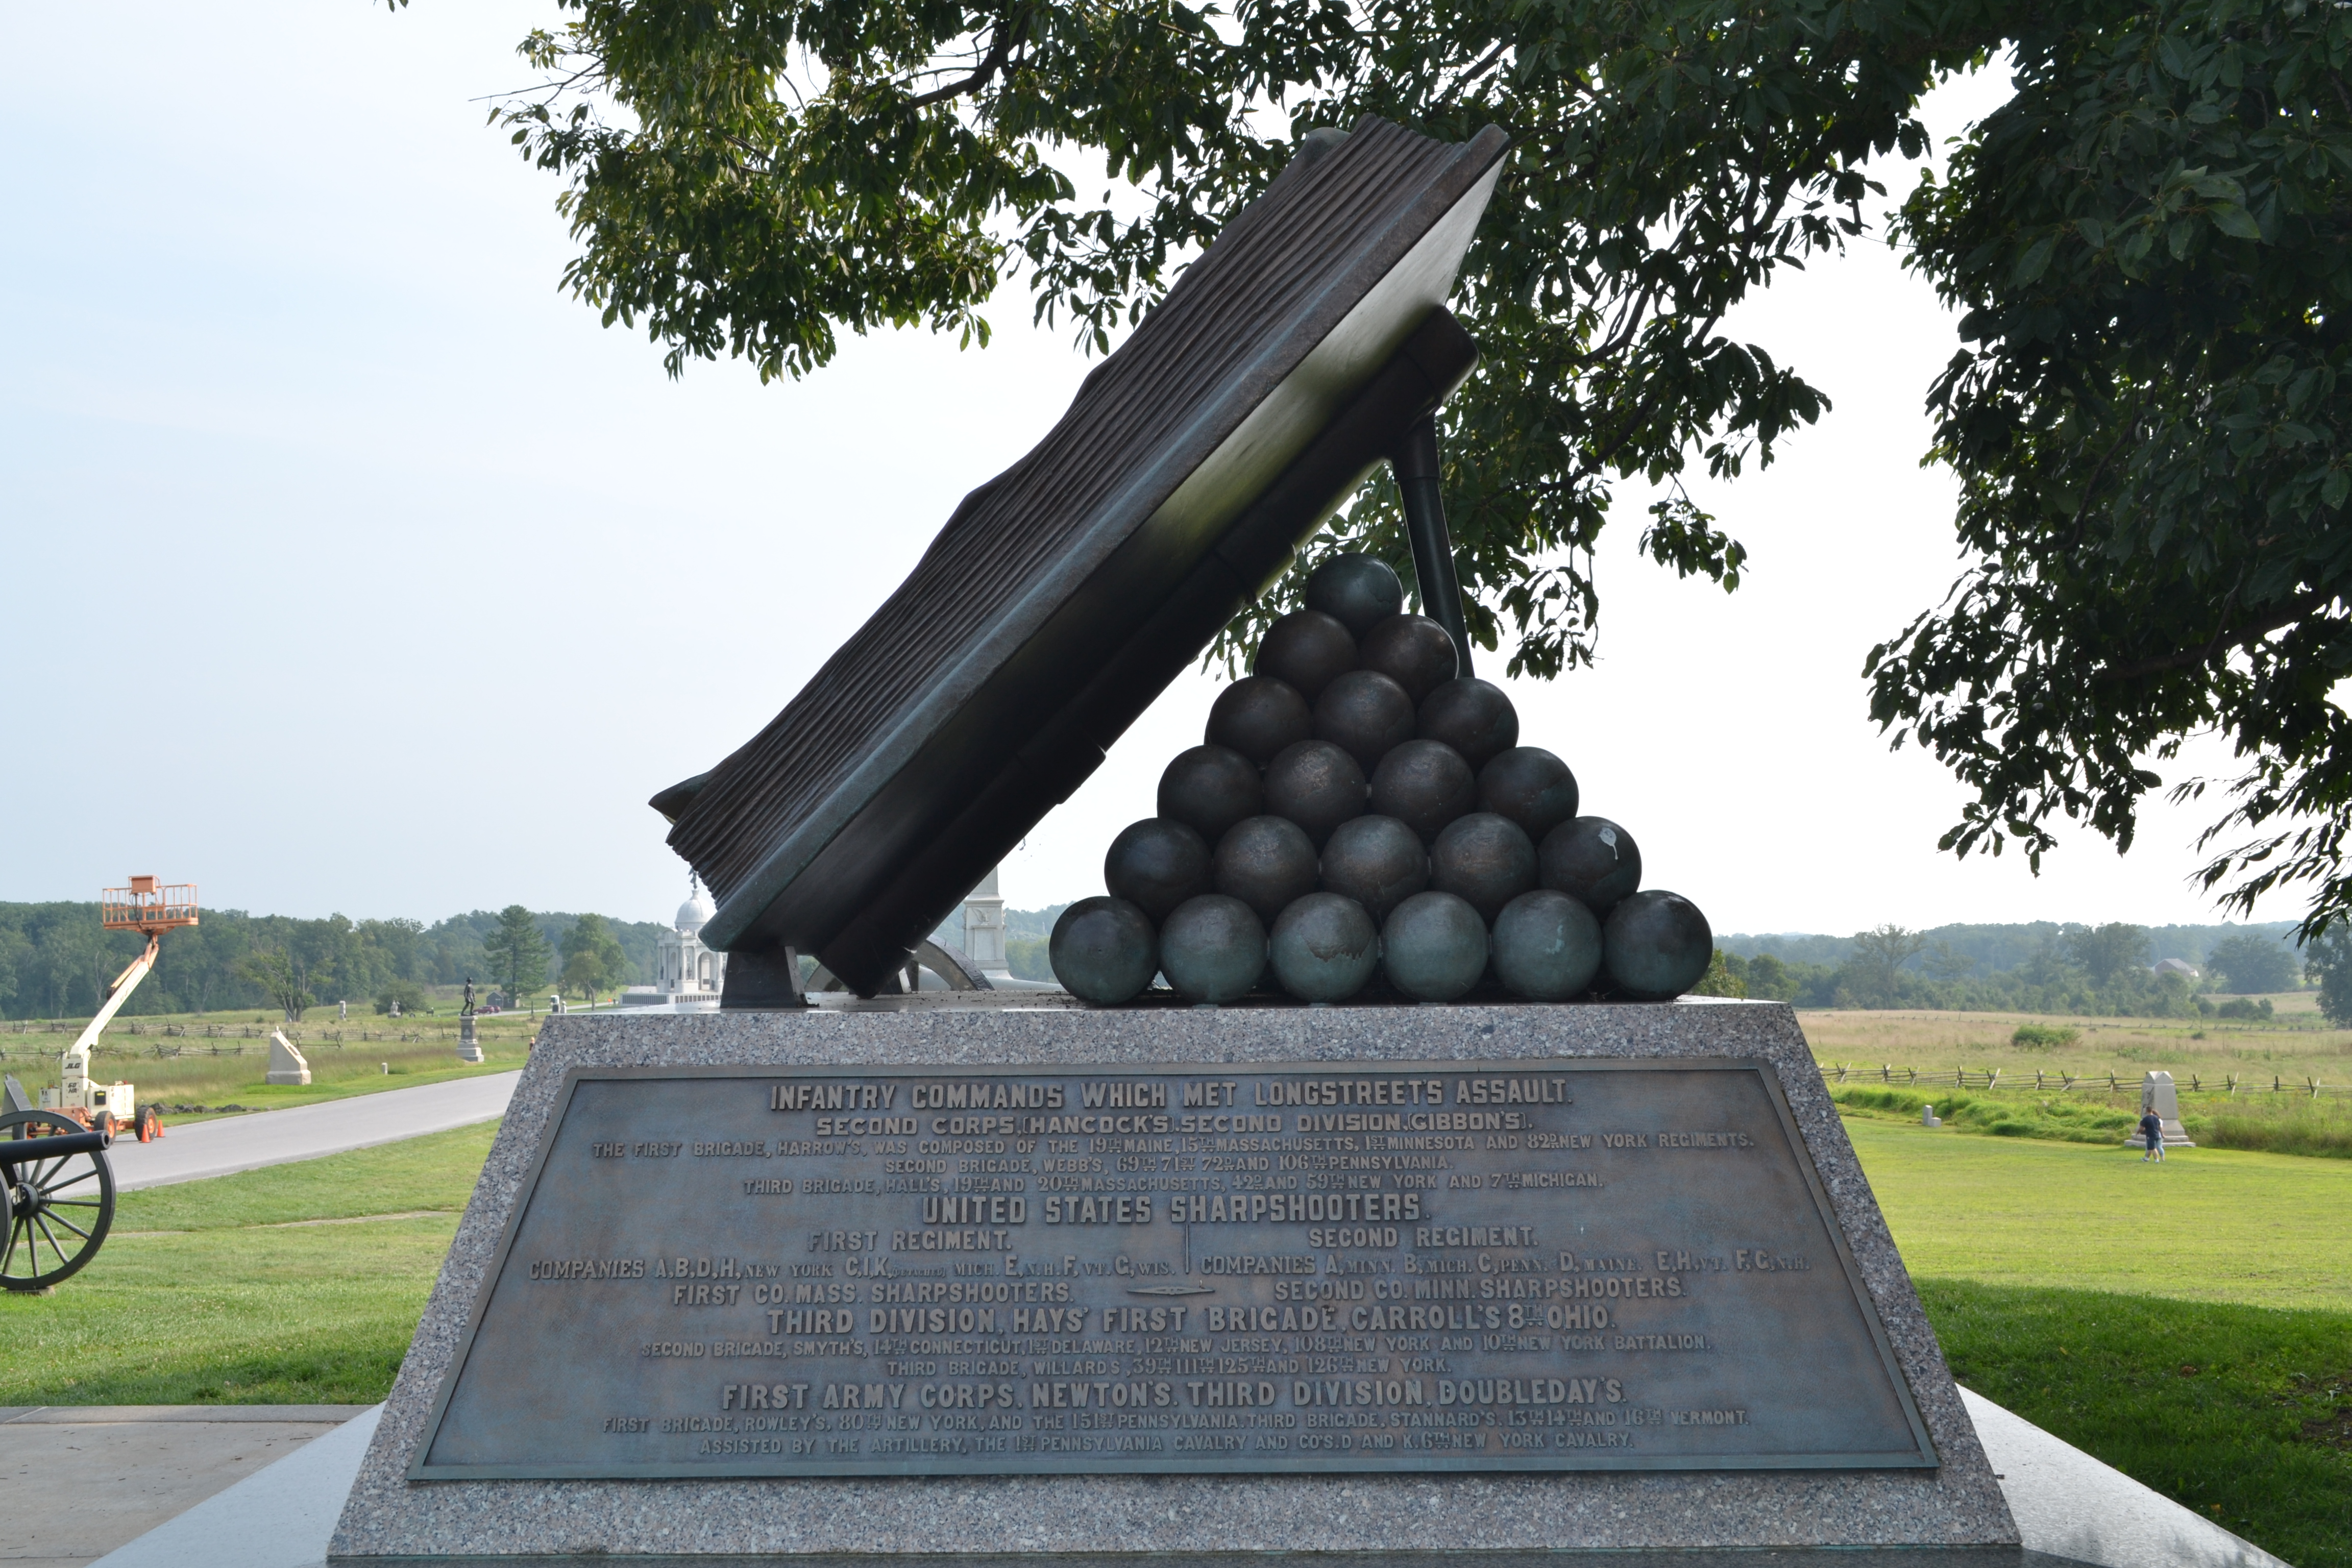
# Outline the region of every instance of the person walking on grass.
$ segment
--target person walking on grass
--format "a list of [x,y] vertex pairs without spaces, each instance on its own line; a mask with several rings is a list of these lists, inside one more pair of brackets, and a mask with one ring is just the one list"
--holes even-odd
[[2143,1156],[2143,1163],[2152,1162],[2162,1163],[2164,1159],[2164,1150],[2162,1139],[2162,1121],[2152,1108],[2145,1111],[2137,1126],[2145,1139],[2146,1152]]

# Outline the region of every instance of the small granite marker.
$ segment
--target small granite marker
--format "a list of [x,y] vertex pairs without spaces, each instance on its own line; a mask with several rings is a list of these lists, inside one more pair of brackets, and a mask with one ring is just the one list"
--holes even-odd
[[270,1036],[271,1050],[266,1082],[272,1085],[309,1085],[312,1081],[310,1070],[303,1055],[286,1037],[281,1030],[274,1030]]
[[2143,1114],[2155,1113],[2161,1124],[2161,1143],[2168,1148],[2195,1146],[2181,1123],[2175,1083],[2169,1071],[2151,1070],[2147,1073],[2142,1083],[2141,1110]]

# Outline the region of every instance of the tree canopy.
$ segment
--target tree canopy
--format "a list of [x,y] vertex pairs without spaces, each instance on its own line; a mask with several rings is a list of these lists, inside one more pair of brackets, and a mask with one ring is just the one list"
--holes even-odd
[[[1911,264],[1961,311],[1966,349],[1931,390],[1938,459],[1959,475],[1969,571],[1949,599],[1870,655],[1871,710],[1899,743],[1926,743],[1977,794],[1945,847],[2046,850],[2058,818],[2081,818],[2127,848],[2137,805],[2184,734],[2218,728],[2247,761],[2226,820],[2253,834],[2207,869],[2242,904],[2282,880],[2315,880],[2315,923],[2352,903],[2338,852],[2352,815],[2352,755],[2336,762],[2342,719],[2325,695],[2352,660],[2340,600],[2348,468],[2341,436],[2347,174],[2352,174],[2352,9],[2296,0],[2096,0],[2056,9],[1993,0],[1466,0],[1439,7],[1323,0],[557,0],[564,20],[522,46],[547,82],[497,110],[522,153],[558,176],[578,248],[564,280],[586,302],[667,345],[669,368],[731,353],[772,377],[822,367],[846,331],[921,324],[985,342],[984,307],[1008,276],[1024,276],[1038,314],[1104,349],[1313,132],[1375,114],[1449,141],[1499,124],[1516,147],[1465,267],[1456,304],[1486,357],[1444,414],[1446,491],[1475,640],[1542,678],[1589,661],[1599,603],[1590,560],[1617,481],[1658,486],[1642,544],[1661,563],[1737,588],[1748,552],[1680,489],[1693,463],[1719,477],[1764,462],[1827,402],[1795,368],[1724,334],[1725,315],[1752,290],[1863,231],[1873,158],[1926,150],[1918,100],[1944,74],[2012,57],[2017,91],[1902,208]],[[1391,489],[1374,481],[1309,549],[1370,548],[1412,576]],[[1289,603],[1286,585],[1234,624],[1228,656]]]
[[2216,943],[2207,954],[2207,966],[2212,977],[2228,992],[2242,994],[2285,991],[2295,984],[2297,968],[2292,952],[2276,943],[2250,936],[2232,936]]
[[628,968],[626,956],[609,922],[601,914],[588,913],[581,916],[559,943],[563,961],[560,979],[565,991],[593,1001],[598,993],[625,984]]
[[2128,848],[2137,805],[2186,735],[2218,730],[2243,762],[2201,879],[2243,910],[2281,883],[2315,882],[2306,932],[2352,909],[2341,847],[2352,813],[2352,732],[2329,694],[2352,668],[2352,531],[2345,527],[2352,463],[2346,443],[2352,317],[2352,10],[2296,1],[2169,0],[2061,7],[2014,38],[2016,96],[1973,132],[1945,184],[1923,183],[1900,217],[1915,266],[1960,310],[1964,348],[1932,390],[1936,454],[1961,478],[1960,536],[1973,563],[1948,600],[1871,654],[1875,717],[1927,745],[1976,793],[1946,847],[2021,842],[2038,859],[2056,818],[2082,819]]
[[491,966],[491,977],[502,987],[506,1006],[519,1008],[524,1005],[524,995],[545,983],[551,947],[527,907],[515,903],[499,911],[496,924],[481,937],[481,946]]

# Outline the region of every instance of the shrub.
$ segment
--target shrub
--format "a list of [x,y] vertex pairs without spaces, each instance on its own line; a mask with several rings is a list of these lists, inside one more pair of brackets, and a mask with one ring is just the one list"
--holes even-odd
[[2259,999],[2241,996],[2221,1004],[2216,1010],[2218,1017],[2253,1020],[2265,1020],[2273,1016],[2273,1005],[2268,997]]
[[1708,968],[1698,983],[1691,988],[1691,994],[1733,998],[1746,998],[1749,994],[1743,976],[1733,972],[1727,961],[1727,954],[1719,948],[1714,951]]
[[2265,1116],[2224,1112],[2197,1122],[2189,1133],[2200,1145],[2325,1158],[2352,1159],[2352,1126],[2340,1117],[2326,1117],[2317,1112]]
[[1925,1103],[1933,1103],[1942,1122],[1954,1129],[2007,1137],[2023,1137],[2106,1145],[2126,1140],[2137,1123],[2137,1112],[2097,1100],[2047,1099],[2026,1103],[2002,1097],[1951,1091],[1846,1085],[1831,1087],[1832,1100],[1846,1110],[1889,1114],[1908,1121],[1916,1120]]
[[2012,1035],[2011,1043],[2015,1047],[2022,1049],[2050,1049],[2072,1046],[2079,1037],[2079,1031],[2071,1027],[2027,1023],[2018,1027]]

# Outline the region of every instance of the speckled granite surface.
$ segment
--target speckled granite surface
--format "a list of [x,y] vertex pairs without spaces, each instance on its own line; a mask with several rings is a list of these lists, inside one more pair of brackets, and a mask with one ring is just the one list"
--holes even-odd
[[[1595,1549],[1841,1546],[2014,1546],[2019,1533],[1790,1008],[1767,1003],[1085,1010],[1034,996],[1005,996],[991,1006],[945,1001],[787,1012],[551,1019],[517,1091],[332,1540],[334,1559],[551,1555],[768,1555],[1516,1552]],[[1757,1057],[1772,1061],[1943,1463],[1937,1471],[1704,1471],[1631,1474],[992,1477],[729,1480],[408,1482],[406,1468],[568,1068],[577,1065],[680,1067],[812,1062],[1072,1063],[1427,1060],[1556,1058]]]

